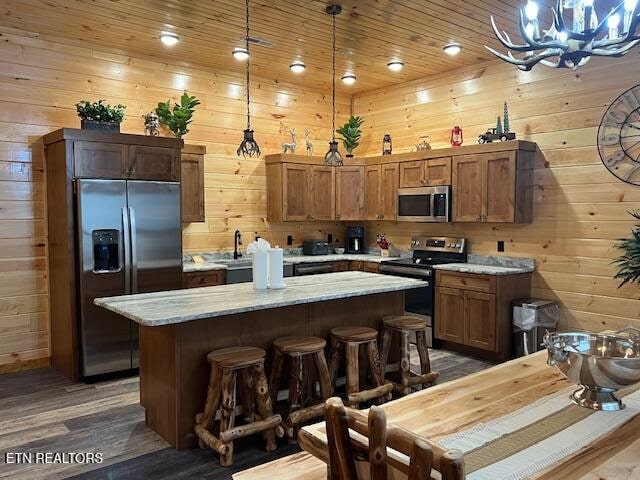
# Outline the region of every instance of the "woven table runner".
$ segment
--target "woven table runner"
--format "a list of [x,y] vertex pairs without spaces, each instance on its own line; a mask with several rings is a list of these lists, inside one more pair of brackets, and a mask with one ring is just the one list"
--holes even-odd
[[624,424],[640,413],[640,390],[623,397],[626,408],[616,412],[606,412],[591,410],[574,405],[568,397],[575,387],[552,394],[514,412],[490,422],[478,424],[471,429],[442,439],[438,442],[445,448],[457,448],[465,453],[465,468],[468,480],[517,480],[526,479],[569,456]]

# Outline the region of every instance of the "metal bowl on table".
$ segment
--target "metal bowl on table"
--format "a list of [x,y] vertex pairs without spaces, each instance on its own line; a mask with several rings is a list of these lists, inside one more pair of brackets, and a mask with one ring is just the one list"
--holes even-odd
[[613,334],[584,332],[548,333],[544,338],[544,344],[548,350],[548,364],[557,368],[570,381],[582,387],[571,394],[572,401],[578,405],[596,410],[616,411],[625,407],[622,401],[616,397],[615,392],[621,388],[640,383],[640,330],[633,328],[627,328]]

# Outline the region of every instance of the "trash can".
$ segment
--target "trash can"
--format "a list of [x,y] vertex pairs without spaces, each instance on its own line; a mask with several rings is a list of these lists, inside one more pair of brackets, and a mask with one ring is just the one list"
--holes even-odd
[[513,321],[512,354],[513,358],[521,357],[538,351],[543,348],[541,344],[544,336],[547,331],[556,331],[559,318],[559,307],[556,301],[531,298],[522,298],[512,302],[513,310]]

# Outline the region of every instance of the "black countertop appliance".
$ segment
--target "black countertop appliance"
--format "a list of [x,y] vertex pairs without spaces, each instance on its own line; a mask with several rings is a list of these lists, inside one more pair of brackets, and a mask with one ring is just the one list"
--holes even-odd
[[361,254],[365,253],[365,236],[364,227],[358,226],[351,226],[347,228],[346,253],[351,254]]
[[329,254],[329,245],[327,242],[311,240],[305,240],[303,243],[303,255],[325,255]]

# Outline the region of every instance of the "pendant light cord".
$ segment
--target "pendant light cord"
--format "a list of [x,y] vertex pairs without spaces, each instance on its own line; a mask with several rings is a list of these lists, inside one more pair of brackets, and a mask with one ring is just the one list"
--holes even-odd
[[246,72],[246,88],[247,110],[247,129],[250,129],[250,65],[249,44],[249,5],[249,0],[246,0],[246,49],[247,53]]
[[336,92],[335,78],[336,80],[336,16],[335,12],[332,16],[333,30],[333,38],[332,49],[333,53],[332,62],[332,141],[335,142],[335,126],[336,110],[335,106]]

